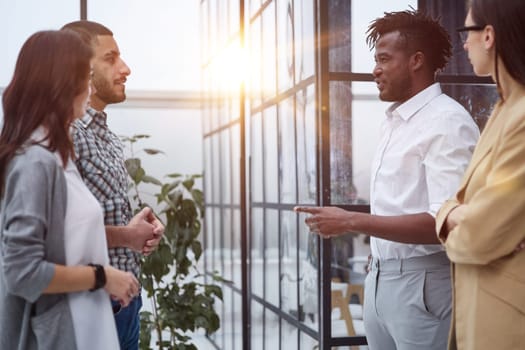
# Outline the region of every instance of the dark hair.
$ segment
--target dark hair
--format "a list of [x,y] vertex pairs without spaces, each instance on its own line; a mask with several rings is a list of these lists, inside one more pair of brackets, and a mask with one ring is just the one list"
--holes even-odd
[[43,127],[46,134],[43,139],[48,141],[48,149],[53,152],[58,151],[64,164],[74,155],[73,146],[70,136],[69,129],[74,113],[73,101],[85,89],[91,68],[90,61],[93,55],[92,49],[74,32],[68,31],[41,31],[30,36],[22,46],[17,59],[13,76],[11,81],[4,91],[2,101],[4,116],[4,121],[0,135],[0,190],[3,194],[4,179],[8,165],[19,149],[25,144],[36,129]]
[[65,24],[61,29],[63,30],[66,29],[72,30],[78,33],[83,39],[91,45],[97,42],[97,36],[102,35],[108,35],[113,36],[113,32],[105,26],[99,23],[91,21],[85,20],[80,20]]
[[444,68],[452,54],[452,48],[449,35],[445,29],[440,25],[438,21],[423,13],[412,9],[410,10],[395,12],[385,12],[385,16],[372,21],[368,28],[366,41],[370,48],[373,48],[382,35],[393,32],[398,31],[404,40],[404,44],[407,52],[411,52],[422,51],[433,73],[440,69]]
[[497,68],[497,61],[500,58],[510,75],[521,84],[525,85],[525,41],[523,36],[525,32],[525,2],[516,0],[512,1],[484,0],[471,0],[470,5],[472,18],[475,24],[482,26],[490,25],[494,28],[496,49],[495,52],[496,57],[495,64],[496,83],[500,91],[499,78]]

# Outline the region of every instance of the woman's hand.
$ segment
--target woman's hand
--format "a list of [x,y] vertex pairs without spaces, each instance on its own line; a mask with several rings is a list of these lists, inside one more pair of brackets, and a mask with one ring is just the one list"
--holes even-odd
[[464,219],[467,208],[467,204],[461,204],[453,209],[449,214],[447,217],[446,222],[446,228],[448,233],[450,233],[459,223],[461,221]]
[[106,284],[104,288],[111,296],[114,300],[119,300],[122,306],[124,307],[128,306],[130,302],[133,298],[139,294],[139,290],[140,286],[138,281],[132,273],[128,272],[121,271],[117,269],[110,266],[105,266],[104,268],[106,275]]

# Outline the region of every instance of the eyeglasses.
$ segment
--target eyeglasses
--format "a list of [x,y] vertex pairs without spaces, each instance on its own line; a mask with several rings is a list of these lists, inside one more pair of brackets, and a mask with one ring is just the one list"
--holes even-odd
[[484,29],[485,27],[486,26],[473,25],[471,26],[467,26],[459,28],[456,29],[460,37],[461,42],[464,44],[467,40],[469,31],[480,31]]

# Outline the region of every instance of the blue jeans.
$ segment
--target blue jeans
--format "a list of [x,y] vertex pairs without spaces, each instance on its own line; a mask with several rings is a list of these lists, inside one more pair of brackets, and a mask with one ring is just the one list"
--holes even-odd
[[112,300],[112,304],[120,346],[121,350],[138,350],[140,323],[140,319],[139,312],[142,306],[142,300],[140,295],[132,299],[132,300],[127,307],[123,308],[120,307],[120,302]]

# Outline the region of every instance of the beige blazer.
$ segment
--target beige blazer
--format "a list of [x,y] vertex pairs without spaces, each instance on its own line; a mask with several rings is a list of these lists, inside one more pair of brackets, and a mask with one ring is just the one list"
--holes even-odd
[[[437,231],[452,263],[453,297],[453,312],[449,344],[449,349],[470,350],[506,350],[525,349],[525,251],[513,253],[518,244],[525,239],[525,87],[515,84],[506,102],[497,104],[480,138],[455,198],[445,202],[436,217]],[[442,229],[451,210],[460,204],[467,204],[466,215],[447,236]]]

